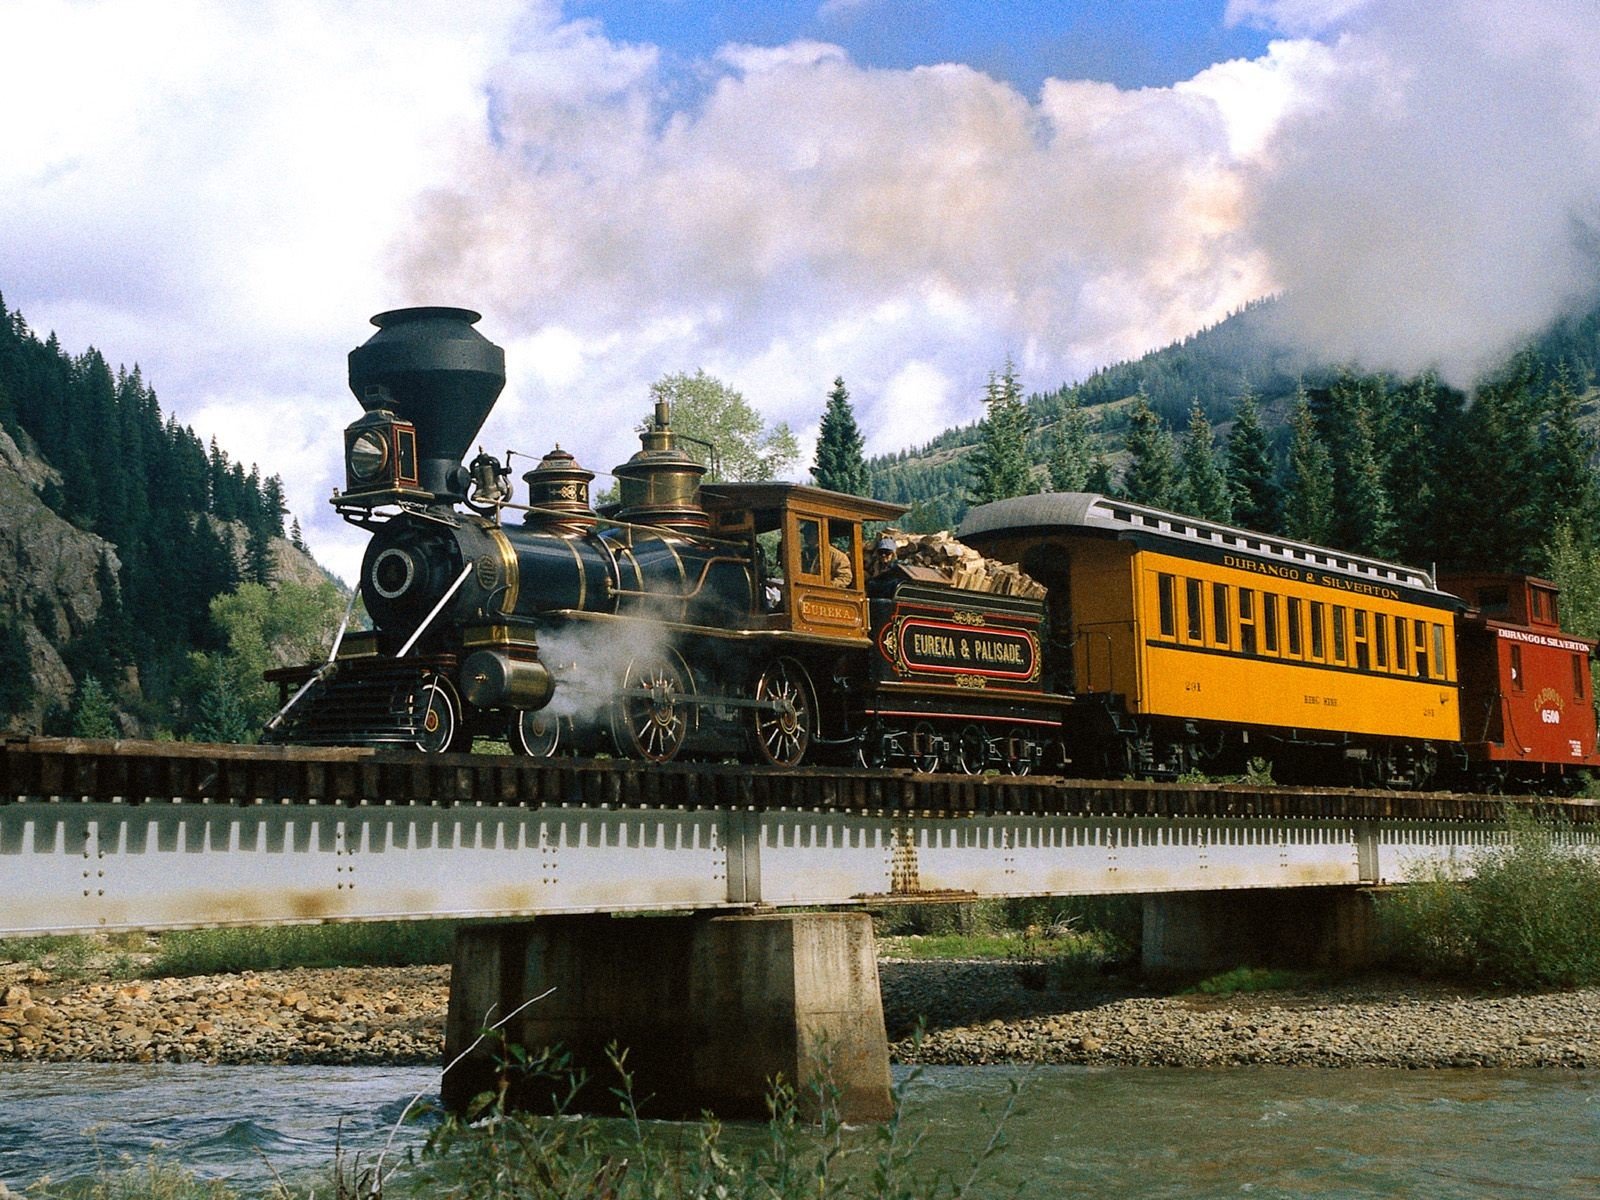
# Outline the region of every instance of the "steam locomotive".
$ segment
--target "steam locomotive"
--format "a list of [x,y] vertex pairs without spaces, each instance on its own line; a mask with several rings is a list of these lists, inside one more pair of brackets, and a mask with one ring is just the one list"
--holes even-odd
[[905,507],[786,482],[708,483],[659,403],[634,456],[614,470],[621,500],[598,511],[589,500],[593,475],[558,445],[523,476],[528,502],[513,501],[509,467],[487,453],[462,461],[505,383],[504,353],[475,330],[476,312],[425,306],[376,315],[377,334],[349,354],[349,383],[365,414],[345,430],[346,485],[332,500],[344,519],[371,531],[358,589],[374,628],[341,635],[328,662],[271,672],[283,700],[266,738],[314,744],[396,744],[435,753],[469,748],[474,737],[504,738],[518,754],[607,753],[661,763],[681,757],[738,757],[785,768],[829,758],[870,768],[1161,777],[1270,759],[1280,777],[1412,788],[1439,781],[1565,789],[1600,765],[1589,665],[1595,644],[1560,630],[1553,585],[1517,576],[1475,576],[1442,588],[1427,572],[1088,494],[1047,494],[975,507],[958,533],[964,543],[1044,584],[1043,600],[959,588],[935,571],[866,554],[870,532],[904,514]]
[[1072,700],[1043,688],[1040,602],[955,590],[915,567],[892,567],[869,578],[865,530],[904,514],[905,507],[790,483],[704,483],[705,467],[681,447],[665,404],[658,405],[636,455],[615,469],[621,501],[603,516],[590,506],[591,473],[558,446],[525,475],[528,503],[512,501],[508,468],[489,454],[462,460],[505,383],[503,352],[473,329],[478,313],[429,306],[379,314],[376,334],[349,355],[349,383],[366,413],[345,431],[346,486],[332,500],[343,518],[372,531],[358,587],[374,629],[342,636],[329,663],[273,672],[285,704],[267,731],[268,739],[316,744],[400,744],[434,753],[468,748],[474,736],[505,737],[517,753],[605,752],[662,763],[689,754],[794,766],[825,753],[865,765],[1023,772],[1066,764],[1061,722]]

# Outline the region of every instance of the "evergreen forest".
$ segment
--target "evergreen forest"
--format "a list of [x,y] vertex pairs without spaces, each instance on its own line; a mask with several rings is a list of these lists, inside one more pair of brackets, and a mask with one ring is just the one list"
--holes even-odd
[[[917,530],[955,526],[972,500],[1045,491],[1092,490],[1189,514],[1440,570],[1553,572],[1563,547],[1574,553],[1593,549],[1600,517],[1596,475],[1596,370],[1600,365],[1600,310],[1562,323],[1484,376],[1469,393],[1446,385],[1430,374],[1407,379],[1306,362],[1275,346],[1267,334],[1270,299],[1160,351],[1098,371],[1080,383],[1027,397],[1023,422],[991,382],[983,421],[945,432],[922,447],[867,461],[872,496],[913,506],[906,523]],[[994,487],[996,479],[1013,479],[1019,463],[1026,481]]]
[[[211,617],[212,602],[248,582],[270,584],[273,572],[272,540],[284,537],[286,512],[281,479],[235,461],[163,412],[138,368],[113,370],[97,350],[68,355],[53,334],[40,341],[22,317],[0,306],[0,426],[24,452],[54,468],[38,498],[67,522],[111,542],[120,568],[114,576],[103,558],[95,584],[100,597],[99,616],[90,628],[72,630],[42,598],[16,595],[0,616],[0,672],[7,677],[0,716],[22,711],[30,696],[21,626],[27,620],[59,651],[78,687],[76,707],[98,716],[114,691],[118,708],[136,713],[147,728],[171,728],[192,653],[221,650],[226,637]],[[73,732],[71,713],[59,712],[46,718],[47,732]]]

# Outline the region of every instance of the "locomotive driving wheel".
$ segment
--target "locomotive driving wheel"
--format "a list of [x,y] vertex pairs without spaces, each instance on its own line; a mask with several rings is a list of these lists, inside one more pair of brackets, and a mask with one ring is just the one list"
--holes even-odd
[[752,740],[759,758],[772,765],[790,767],[799,765],[805,758],[814,733],[815,709],[809,677],[803,665],[792,658],[780,658],[771,663],[761,674],[754,689],[754,697],[759,706],[752,709]]
[[550,757],[555,754],[560,742],[560,719],[544,710],[531,711],[512,711],[508,721],[508,740],[513,753],[535,757]]
[[468,748],[471,742],[464,727],[460,700],[453,686],[445,676],[429,671],[407,697],[407,703],[417,736],[414,745],[421,752],[433,754]]
[[688,731],[689,695],[685,686],[686,674],[672,658],[634,659],[625,672],[620,695],[612,707],[611,722],[612,739],[618,751],[629,757],[660,763],[671,761],[681,750]]

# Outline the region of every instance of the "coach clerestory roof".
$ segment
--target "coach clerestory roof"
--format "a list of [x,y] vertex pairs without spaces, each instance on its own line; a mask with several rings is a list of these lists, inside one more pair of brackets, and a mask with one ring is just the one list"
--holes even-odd
[[1003,534],[1044,533],[1053,529],[1074,529],[1152,545],[1166,545],[1173,553],[1205,553],[1236,551],[1258,559],[1309,568],[1394,587],[1439,593],[1433,576],[1423,569],[1357,555],[1349,552],[1235,527],[1090,493],[1042,493],[993,502],[970,508],[956,535],[963,540]]

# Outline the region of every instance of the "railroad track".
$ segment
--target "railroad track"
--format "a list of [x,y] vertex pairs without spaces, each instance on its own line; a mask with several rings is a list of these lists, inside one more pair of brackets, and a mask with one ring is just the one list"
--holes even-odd
[[0,802],[93,800],[138,804],[170,803],[541,807],[796,810],[955,816],[996,814],[1085,816],[1497,821],[1508,806],[1580,826],[1600,823],[1600,802],[1591,800],[1170,782],[1075,780],[1050,777],[972,776],[820,768],[780,771],[735,764],[645,764],[624,760],[544,759],[486,755],[428,755],[399,749],[229,746],[186,743],[11,737],[0,740]]

